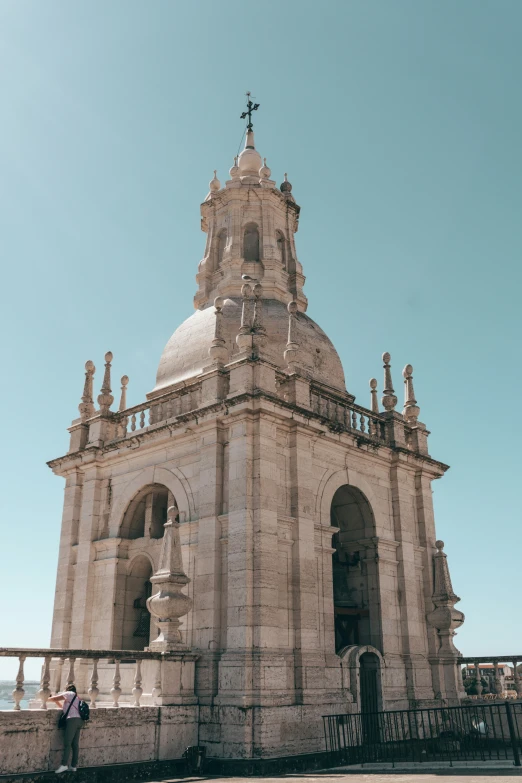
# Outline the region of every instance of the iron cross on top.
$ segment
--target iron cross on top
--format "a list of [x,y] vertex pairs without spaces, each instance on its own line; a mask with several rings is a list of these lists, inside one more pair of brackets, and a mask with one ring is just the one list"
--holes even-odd
[[244,119],[248,116],[247,130],[251,131],[253,127],[252,120],[252,112],[259,108],[260,104],[252,102],[251,97],[251,92],[246,92],[247,100],[247,111],[243,112],[240,118]]

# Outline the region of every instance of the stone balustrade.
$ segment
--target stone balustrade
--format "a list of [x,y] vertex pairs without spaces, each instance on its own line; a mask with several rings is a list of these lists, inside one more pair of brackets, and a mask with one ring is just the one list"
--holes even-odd
[[321,391],[312,385],[310,397],[312,411],[330,422],[334,426],[354,432],[368,438],[381,442],[385,442],[385,422],[381,416],[361,406],[340,400]]
[[[475,687],[476,693],[467,698],[491,700],[511,698],[522,699],[522,673],[520,670],[522,662],[522,654],[514,656],[466,657],[460,657],[457,662],[462,676],[462,665],[473,664],[475,675]],[[494,670],[493,681],[495,693],[483,693],[482,676],[479,669],[485,669],[485,665]],[[506,689],[503,685],[502,678],[499,672],[499,665],[502,663],[508,663],[513,669],[513,682],[514,688],[510,689]]]
[[[94,709],[98,704],[118,708],[121,700],[127,706],[140,707],[144,691],[143,686],[142,665],[146,662],[151,676],[149,677],[150,693],[148,704],[157,705],[181,702],[175,695],[162,693],[163,671],[166,665],[171,664],[179,669],[181,689],[187,684],[186,678],[181,676],[181,666],[194,666],[197,656],[189,653],[167,653],[148,651],[120,650],[103,650],[31,648],[0,648],[0,657],[9,657],[18,659],[18,668],[16,676],[16,685],[12,694],[14,702],[14,710],[21,710],[20,704],[25,695],[24,684],[24,664],[29,657],[43,659],[40,687],[35,700],[40,703],[39,708],[47,709],[47,702],[52,693],[58,693],[71,684],[77,685],[80,694]],[[99,687],[99,667],[101,662],[106,662],[111,668],[111,689],[103,695],[103,701],[99,700],[101,693]],[[122,687],[122,664],[128,673],[129,666],[133,666],[132,687],[128,693],[124,693]],[[77,681],[78,668],[83,670],[80,680],[85,682],[85,666],[88,668],[86,687]],[[182,703],[190,703],[190,691],[186,691],[189,700],[184,698]],[[38,708],[34,703],[32,708]]]
[[127,437],[152,425],[158,424],[177,417],[194,410],[200,406],[201,398],[201,383],[195,383],[185,387],[181,388],[141,404],[121,410],[114,414],[114,440]]

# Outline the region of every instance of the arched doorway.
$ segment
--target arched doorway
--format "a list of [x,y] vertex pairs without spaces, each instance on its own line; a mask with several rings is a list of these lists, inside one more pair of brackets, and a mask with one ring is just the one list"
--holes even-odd
[[377,586],[369,583],[365,552],[366,548],[364,542],[376,534],[372,509],[366,497],[358,488],[348,485],[343,485],[336,491],[331,504],[331,525],[340,529],[333,537],[333,590],[336,652],[352,645],[366,645],[374,643],[372,636],[372,611],[370,592]]

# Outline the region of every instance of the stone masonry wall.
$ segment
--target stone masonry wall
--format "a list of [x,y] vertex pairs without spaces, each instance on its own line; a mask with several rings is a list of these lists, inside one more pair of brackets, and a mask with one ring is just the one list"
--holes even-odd
[[[86,767],[147,761],[179,759],[187,746],[198,744],[198,707],[194,706],[123,708],[98,708],[91,711],[91,718],[81,731],[79,767]],[[56,769],[60,765],[63,746],[63,732],[56,727],[61,710],[40,710],[0,711],[0,775],[9,775],[50,771]]]

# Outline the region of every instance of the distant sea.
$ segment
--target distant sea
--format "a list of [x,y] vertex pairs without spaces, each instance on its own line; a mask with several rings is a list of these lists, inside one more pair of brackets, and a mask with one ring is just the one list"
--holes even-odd
[[[16,681],[10,681],[0,680],[0,710],[13,710],[14,704],[12,693],[16,686]],[[40,683],[33,681],[24,682],[25,697],[20,703],[21,709],[29,709],[29,701],[35,697],[40,687]]]

